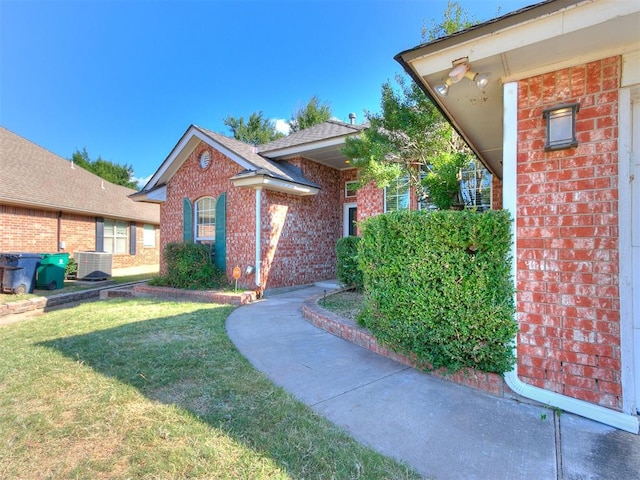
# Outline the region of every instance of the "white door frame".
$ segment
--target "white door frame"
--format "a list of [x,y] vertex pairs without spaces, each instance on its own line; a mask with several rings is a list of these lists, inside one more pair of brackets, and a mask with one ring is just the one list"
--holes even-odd
[[347,203],[343,204],[343,236],[345,237],[349,235],[349,209],[352,208],[357,208],[357,203],[355,202],[350,202],[352,203]]
[[618,180],[619,200],[618,204],[619,252],[620,334],[621,360],[622,366],[621,377],[623,404],[623,412],[633,415],[640,410],[640,297],[640,269],[640,85],[629,88],[622,88],[619,93],[619,165]]

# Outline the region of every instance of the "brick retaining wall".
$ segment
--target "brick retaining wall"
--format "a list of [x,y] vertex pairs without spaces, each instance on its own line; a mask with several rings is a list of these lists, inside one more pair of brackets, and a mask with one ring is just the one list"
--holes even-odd
[[[302,305],[302,316],[318,327],[332,334],[359,346],[413,368],[424,370],[423,366],[411,358],[397,353],[379,344],[370,332],[353,321],[342,317],[320,307],[317,303],[325,296],[323,294],[306,299]],[[459,384],[477,389],[496,396],[502,397],[511,392],[500,375],[468,369],[452,374],[447,374],[444,369],[428,372],[439,377]],[[340,290],[331,293],[337,294]]]

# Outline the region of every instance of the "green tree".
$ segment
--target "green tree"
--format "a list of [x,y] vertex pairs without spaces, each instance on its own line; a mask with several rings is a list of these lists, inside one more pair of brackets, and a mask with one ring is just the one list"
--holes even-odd
[[423,23],[421,39],[423,43],[432,41],[436,39],[450,35],[478,23],[475,19],[469,17],[468,13],[464,10],[458,2],[449,0],[442,19],[438,22],[432,19],[430,28]]
[[228,116],[222,121],[230,130],[234,138],[252,145],[260,145],[275,140],[285,135],[275,129],[275,123],[268,119],[263,119],[263,111],[251,113],[247,122],[243,117],[238,117]]
[[139,188],[136,181],[132,179],[133,172],[133,167],[127,164],[121,165],[102,159],[100,156],[92,161],[85,147],[82,151],[76,150],[72,155],[71,160],[77,165],[112,183],[136,190]]
[[[399,177],[406,177],[411,187],[415,188],[419,198],[433,204],[440,209],[447,209],[460,202],[458,179],[459,169],[475,158],[472,152],[442,115],[435,105],[414,81],[407,83],[404,77],[397,75],[395,88],[389,81],[381,86],[381,113],[365,113],[370,126],[358,137],[347,137],[343,152],[359,170],[361,185],[374,180],[381,189]],[[452,33],[468,25],[467,17],[457,2],[449,2],[442,21],[430,31],[423,29],[422,36],[435,39],[434,35]]]
[[292,115],[291,119],[288,123],[290,127],[290,132],[296,132],[324,122],[331,118],[331,109],[328,103],[320,101],[318,97],[314,94],[305,107],[298,108]]

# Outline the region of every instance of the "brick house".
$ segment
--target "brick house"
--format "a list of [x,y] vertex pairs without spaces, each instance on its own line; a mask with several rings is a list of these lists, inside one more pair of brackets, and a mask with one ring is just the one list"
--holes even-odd
[[234,268],[239,267],[242,272],[237,284],[246,288],[271,289],[301,285],[336,278],[336,242],[341,236],[357,234],[355,221],[387,211],[402,208],[420,209],[415,193],[402,183],[383,189],[372,184],[356,189],[358,173],[341,151],[348,136],[359,134],[366,126],[331,120],[263,145],[256,147],[194,125],[190,126],[145,187],[132,197],[138,201],[159,203],[161,208],[161,248],[170,242],[191,241],[215,244],[215,262],[231,279]]
[[159,264],[159,209],[156,205],[136,203],[128,197],[136,191],[112,184],[8,130],[0,126],[0,233],[0,252],[53,253],[95,251],[112,253],[112,275],[157,272]]
[[215,262],[231,279],[233,268],[240,267],[242,273],[237,283],[246,288],[269,289],[299,285],[335,278],[336,259],[335,244],[338,238],[349,233],[349,218],[355,221],[356,191],[344,188],[357,178],[357,173],[340,151],[347,136],[358,134],[364,127],[337,121],[328,121],[267,144],[256,147],[194,125],[189,127],[146,186],[132,198],[138,201],[159,203],[161,214],[160,247],[170,242],[191,241],[215,244]]
[[513,267],[520,332],[517,337],[517,367],[505,376],[506,385],[517,394],[636,433],[640,403],[640,246],[640,195],[637,186],[640,170],[640,8],[639,2],[558,0],[539,3],[441,39],[402,52],[395,57],[440,109],[500,182],[504,206],[514,217]]

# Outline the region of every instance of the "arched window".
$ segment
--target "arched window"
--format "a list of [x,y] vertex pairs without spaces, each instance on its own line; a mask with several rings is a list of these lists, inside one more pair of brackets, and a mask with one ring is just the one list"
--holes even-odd
[[203,197],[196,201],[194,214],[195,218],[195,243],[208,243],[213,244],[215,241],[215,198],[211,197]]

